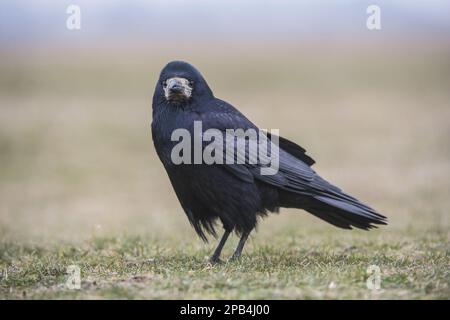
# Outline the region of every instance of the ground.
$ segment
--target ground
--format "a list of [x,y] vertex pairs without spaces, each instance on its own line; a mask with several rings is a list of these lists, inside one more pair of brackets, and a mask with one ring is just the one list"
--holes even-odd
[[[10,244],[3,245],[2,263],[8,266],[8,278],[2,281],[2,295],[6,298],[102,298],[173,299],[306,299],[326,298],[355,299],[449,299],[449,278],[448,237],[442,230],[427,230],[434,233],[425,235],[404,231],[383,236],[379,233],[370,235],[360,232],[355,235],[330,236],[328,232],[307,233],[287,228],[272,235],[272,241],[253,239],[241,260],[212,266],[206,261],[212,247],[174,241],[164,242],[141,237],[125,236],[117,238],[94,238],[81,246],[65,245],[44,248],[21,246]],[[67,280],[66,267],[75,264],[81,268],[81,290],[71,290],[64,285]],[[373,265],[379,266],[381,289],[369,290],[366,284],[371,273],[366,269]],[[230,248],[225,254],[232,253]]]
[[[150,131],[152,92],[159,70],[168,60],[181,57],[168,45],[165,50],[127,46],[113,49],[63,49],[3,50],[0,62],[0,299],[72,298],[203,299],[240,298],[437,299],[450,299],[450,151],[448,140],[450,133],[450,79],[449,48],[439,44],[413,45],[370,46],[337,45],[327,48],[314,44],[298,46],[287,44],[267,48],[258,43],[246,50],[217,45],[201,49],[184,48],[183,57],[200,68],[218,97],[233,103],[261,128],[280,128],[280,134],[301,144],[318,161],[314,168],[323,176],[374,207],[389,218],[389,225],[369,232],[337,229],[300,210],[284,210],[261,221],[246,246],[241,260],[212,266],[206,261],[218,241],[212,237],[207,245],[198,239],[185,217],[153,148]],[[81,270],[81,289],[67,288],[67,268],[73,264]],[[380,270],[380,290],[368,289],[374,275],[367,270],[372,265]],[[224,250],[223,260],[230,256],[238,239],[232,236]],[[256,58],[253,52],[270,51]]]

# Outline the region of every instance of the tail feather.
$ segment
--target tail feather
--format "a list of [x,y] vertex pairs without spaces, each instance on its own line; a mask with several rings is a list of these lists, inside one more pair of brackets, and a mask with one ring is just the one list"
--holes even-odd
[[304,209],[309,212],[321,219],[341,228],[348,229],[352,229],[353,227],[365,230],[367,230],[378,227],[375,225],[383,225],[387,224],[385,220],[379,219],[375,219],[362,216],[349,211],[342,210],[324,203],[316,203],[315,205],[306,207]]
[[317,196],[314,198],[333,207],[340,209],[345,212],[348,212],[354,215],[360,216],[361,218],[370,219],[376,221],[383,220],[387,218],[377,213],[372,209],[368,208],[368,209],[364,208],[346,200],[341,200],[333,198],[330,198],[326,196]]
[[378,227],[377,225],[387,225],[387,218],[366,205],[360,202],[356,199],[342,192],[337,192],[334,189],[332,193],[324,193],[316,195],[311,195],[299,194],[290,192],[282,195],[282,206],[289,207],[302,208],[315,216],[335,226],[345,229],[357,228],[367,230]]

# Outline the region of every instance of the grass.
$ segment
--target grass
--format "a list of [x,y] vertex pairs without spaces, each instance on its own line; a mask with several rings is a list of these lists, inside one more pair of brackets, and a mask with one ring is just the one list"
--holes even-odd
[[[389,218],[389,225],[370,232],[338,230],[301,211],[285,210],[262,221],[246,246],[241,260],[212,266],[206,261],[217,243],[215,239],[204,245],[190,228],[152,146],[149,125],[151,118],[150,101],[157,74],[162,65],[174,55],[171,50],[156,51],[152,48],[130,47],[105,52],[98,48],[67,52],[50,49],[34,50],[32,60],[23,52],[1,51],[0,69],[0,299],[118,298],[123,299],[225,298],[286,299],[450,299],[450,191],[449,106],[450,66],[447,60],[449,48],[429,44],[412,48],[392,45],[388,51],[380,47],[352,50],[333,48],[334,55],[330,57],[325,49],[314,45],[263,48],[271,52],[257,57],[249,53],[262,47],[208,46],[206,55],[201,49],[183,48],[184,58],[195,63],[204,73],[218,96],[233,103],[262,128],[279,128],[281,134],[303,145],[317,161],[315,170],[350,193],[368,202]],[[70,264],[81,268],[81,290],[71,290],[65,286]],[[369,290],[366,285],[370,265],[379,266],[381,273],[381,290]],[[225,247],[223,259],[230,256],[238,241],[234,236]]]
[[[93,238],[80,246],[62,245],[47,247],[20,246],[10,243],[2,245],[2,269],[8,271],[8,276],[1,281],[1,291],[4,298],[58,299],[63,298],[204,299],[313,299],[322,298],[359,299],[364,298],[387,299],[448,299],[450,293],[449,282],[449,249],[447,236],[440,231],[429,235],[413,236],[409,233],[383,236],[379,233],[371,236],[361,233],[349,236],[330,237],[328,233],[320,232],[312,235],[282,234],[274,237],[272,242],[262,239],[257,243],[252,243],[241,260],[212,266],[206,261],[212,247],[201,247],[193,243],[165,242],[140,237],[128,236],[109,238]],[[71,290],[65,286],[68,276],[66,272],[67,266],[76,264],[81,268],[81,290]],[[366,283],[370,275],[366,269],[372,265],[379,266],[381,271],[381,290],[368,290]]]

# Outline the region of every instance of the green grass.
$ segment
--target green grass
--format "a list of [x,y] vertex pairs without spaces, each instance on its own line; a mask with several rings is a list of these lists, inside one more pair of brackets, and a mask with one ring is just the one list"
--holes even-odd
[[[2,298],[13,299],[21,298],[42,299],[56,298],[187,299],[314,299],[318,298],[363,299],[447,299],[450,295],[449,242],[446,234],[435,230],[422,234],[400,233],[378,231],[370,235],[365,232],[332,236],[325,232],[299,234],[291,233],[277,235],[271,239],[262,239],[258,232],[240,260],[212,266],[206,260],[213,246],[204,246],[196,242],[181,243],[174,241],[163,242],[150,238],[127,236],[108,238],[94,238],[77,246],[67,244],[47,247],[31,246],[21,246],[10,243],[2,243],[0,266],[3,271],[3,278],[0,282],[0,294]],[[66,267],[75,264],[81,268],[81,290],[70,290],[65,285],[67,278]],[[366,284],[369,274],[366,269],[372,265],[380,266],[381,273],[381,290],[369,290]],[[232,249],[229,245],[225,253],[229,255]]]

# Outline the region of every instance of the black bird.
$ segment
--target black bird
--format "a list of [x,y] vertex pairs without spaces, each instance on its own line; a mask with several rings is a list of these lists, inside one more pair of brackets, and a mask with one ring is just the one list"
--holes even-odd
[[[241,238],[232,258],[238,258],[249,235],[256,225],[258,216],[265,216],[269,212],[277,212],[280,207],[300,208],[335,226],[346,229],[358,228],[367,230],[373,228],[378,224],[385,225],[387,218],[320,177],[311,167],[315,162],[301,146],[279,136],[279,169],[275,175],[261,175],[262,163],[252,164],[217,164],[191,164],[187,163],[175,164],[171,159],[171,151],[179,141],[172,141],[171,136],[174,130],[182,128],[194,134],[194,121],[201,121],[203,130],[214,128],[224,132],[228,129],[259,129],[233,106],[222,100],[215,98],[212,91],[199,71],[188,63],[181,61],[172,61],[165,66],[161,72],[153,97],[153,108],[152,135],[156,151],[165,168],[177,196],[191,224],[199,236],[206,241],[206,233],[216,236],[215,223],[220,221],[225,231],[210,261],[218,262],[223,247],[230,233],[235,231]],[[273,139],[271,135],[267,134],[268,138]]]

